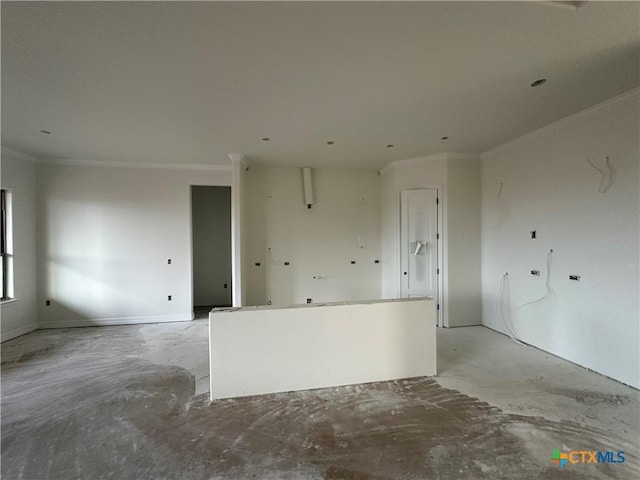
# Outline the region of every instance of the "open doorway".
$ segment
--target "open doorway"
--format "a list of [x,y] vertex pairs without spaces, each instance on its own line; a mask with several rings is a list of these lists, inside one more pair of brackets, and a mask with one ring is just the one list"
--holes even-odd
[[212,307],[231,306],[232,300],[231,205],[231,186],[197,186],[193,185],[191,189],[193,288],[193,296],[194,314],[196,318],[205,318]]

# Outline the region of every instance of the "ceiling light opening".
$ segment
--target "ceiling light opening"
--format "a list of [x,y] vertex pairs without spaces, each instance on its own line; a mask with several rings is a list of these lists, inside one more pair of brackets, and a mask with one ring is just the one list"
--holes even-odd
[[51,134],[51,132],[47,130],[40,130],[40,134],[41,133],[49,135]]
[[392,144],[388,144],[387,143],[386,148],[392,148],[395,146]]
[[541,85],[547,82],[547,80],[546,78],[542,78],[537,80],[532,83],[531,82],[531,87],[536,87]]
[[272,140],[268,137],[264,137],[263,136],[262,141],[269,141]]
[[446,140],[450,137],[446,136],[441,137],[442,140]]
[[335,142],[333,141],[328,141],[327,144],[330,145],[334,145]]

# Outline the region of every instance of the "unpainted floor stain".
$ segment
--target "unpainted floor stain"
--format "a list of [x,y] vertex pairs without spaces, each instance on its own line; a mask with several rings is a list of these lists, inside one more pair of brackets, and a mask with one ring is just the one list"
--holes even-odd
[[605,405],[610,406],[623,405],[627,404],[630,400],[628,395],[612,394],[597,392],[586,389],[562,388],[557,388],[547,389],[552,393],[573,398],[580,403],[589,406]]
[[[254,479],[388,480],[393,479],[552,479],[637,478],[638,462],[634,446],[611,434],[573,422],[557,422],[538,417],[507,414],[488,404],[451,389],[442,388],[434,379],[420,378],[224,400],[209,403],[207,394],[194,396],[194,377],[184,368],[156,364],[121,354],[137,347],[135,335],[120,338],[119,355],[101,348],[87,348],[81,341],[73,347],[77,354],[70,355],[68,349],[44,348],[41,341],[34,344],[37,355],[30,355],[30,345],[19,345],[21,354],[10,345],[3,349],[2,392],[2,479]],[[614,465],[568,465],[560,469],[549,461],[554,447],[580,449],[616,449],[629,451],[627,463]]]

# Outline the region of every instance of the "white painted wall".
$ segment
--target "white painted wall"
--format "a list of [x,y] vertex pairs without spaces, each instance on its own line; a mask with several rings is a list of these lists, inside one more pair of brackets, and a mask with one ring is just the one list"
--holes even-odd
[[211,312],[210,317],[210,363],[211,395],[213,399],[326,387],[421,376],[436,375],[436,340],[434,303],[432,299],[409,299],[403,300],[312,306],[302,305],[290,308],[250,308],[228,312]]
[[233,153],[228,155],[232,163],[232,190],[231,211],[232,215],[231,219],[232,251],[232,305],[238,307],[246,304],[247,298],[247,283],[246,279],[247,271],[247,240],[245,235],[247,220],[247,208],[245,204],[246,179],[248,168],[248,160],[241,154],[237,153]]
[[31,160],[3,149],[0,164],[0,176],[2,189],[10,190],[12,195],[14,275],[14,296],[17,300],[2,304],[0,308],[0,318],[1,340],[4,341],[37,329],[37,314],[36,305],[37,299],[36,276],[36,166]]
[[231,306],[231,300],[231,191],[230,187],[216,186],[191,186],[193,242],[193,282],[194,306]]
[[475,155],[464,155],[449,153],[447,157],[447,187],[444,207],[447,221],[446,230],[445,270],[448,295],[446,326],[451,327],[481,324],[481,293],[480,216],[480,159]]
[[[504,327],[495,305],[501,275],[509,271],[511,315],[516,332],[522,340],[554,354],[636,387],[640,386],[639,237],[639,103],[637,90],[514,141],[482,156],[482,288],[483,324],[504,333]],[[598,193],[600,174],[586,163],[586,156],[599,163],[609,156],[613,170],[613,183],[606,193]],[[550,282],[554,295],[547,301],[517,309],[521,305],[545,294],[546,255],[549,249],[554,249]],[[503,181],[504,222],[498,225],[502,210],[496,193]],[[581,275],[581,282],[569,281],[569,274]],[[542,270],[542,277],[535,277],[529,273],[533,269]],[[538,239],[530,240],[530,230],[537,230]]]
[[400,293],[399,235],[400,213],[400,191],[404,189],[421,188],[438,188],[440,201],[439,210],[440,226],[439,259],[441,270],[438,287],[442,293],[441,312],[444,325],[450,327],[480,324],[480,234],[479,211],[479,160],[478,156],[450,153],[444,153],[394,162],[382,170],[382,217],[381,221],[382,229],[382,297],[395,299]]
[[[38,316],[40,327],[49,327],[191,320],[192,316],[192,293],[190,185],[231,185],[231,171],[158,169],[49,164],[42,164],[37,167],[39,283]],[[45,306],[45,299],[51,299],[51,306]],[[166,299],[172,294],[172,302]],[[166,264],[171,257],[172,265]]]
[[252,166],[246,174],[246,187],[243,199],[246,206],[246,280],[248,305],[261,305],[270,301],[275,305],[304,304],[309,297],[315,302],[376,299],[380,298],[380,264],[373,263],[380,258],[380,178],[376,172],[369,172],[327,169],[313,169],[313,179],[315,204],[309,210],[304,203],[301,168],[264,168]]

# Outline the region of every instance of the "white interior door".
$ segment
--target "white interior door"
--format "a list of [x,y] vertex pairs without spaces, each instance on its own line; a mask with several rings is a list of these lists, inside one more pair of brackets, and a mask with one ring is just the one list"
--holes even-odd
[[437,189],[413,189],[401,191],[401,223],[400,227],[401,281],[401,294],[402,298],[413,297],[431,296],[437,301],[437,199]]

